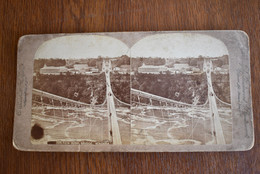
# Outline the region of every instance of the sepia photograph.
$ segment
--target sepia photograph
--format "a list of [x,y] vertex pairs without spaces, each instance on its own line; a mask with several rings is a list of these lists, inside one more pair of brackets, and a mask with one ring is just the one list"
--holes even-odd
[[[75,36],[70,36],[51,40],[46,43],[37,51],[34,63],[34,69],[32,99],[31,142],[35,144],[130,144],[130,59],[127,55],[128,48],[122,43],[119,40],[103,36],[87,36],[83,37]],[[106,43],[109,45],[103,45],[103,51],[101,43]],[[112,52],[111,50],[118,49]]]
[[224,43],[219,40],[209,36],[200,34],[184,33],[182,34],[166,34],[147,36],[136,43],[131,49],[131,65],[132,71],[131,80],[132,84],[131,89],[131,101],[132,105],[131,110],[131,144],[153,145],[158,144],[193,145],[228,144],[232,143],[232,122],[229,75],[229,61],[227,48]]

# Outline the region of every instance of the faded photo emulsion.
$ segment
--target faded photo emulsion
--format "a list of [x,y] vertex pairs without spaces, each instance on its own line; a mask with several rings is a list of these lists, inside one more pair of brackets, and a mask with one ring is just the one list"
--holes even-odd
[[82,145],[86,144],[97,145],[103,144],[124,145],[199,145],[232,144],[232,122],[230,88],[229,71],[229,54],[226,46],[221,40],[205,34],[189,33],[152,33],[138,35],[133,39],[126,40],[116,37],[101,35],[73,35],[58,37],[45,41],[37,50],[34,57],[31,120],[31,144],[72,145]]

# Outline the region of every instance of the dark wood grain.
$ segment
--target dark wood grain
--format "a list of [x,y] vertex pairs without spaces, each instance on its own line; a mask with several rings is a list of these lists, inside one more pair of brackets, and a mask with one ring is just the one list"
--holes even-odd
[[[185,173],[260,173],[260,124],[260,91],[260,75],[259,71],[260,67],[260,22],[260,0],[188,0],[142,0],[111,0],[107,1],[95,0],[91,1],[77,0],[62,0],[58,1],[50,0],[1,0],[0,5],[0,103],[0,173],[7,174],[26,173],[71,173]],[[14,149],[12,145],[12,135],[15,97],[17,40],[21,36],[27,34],[56,33],[99,32],[124,31],[178,30],[226,30],[228,29],[237,29],[246,31],[250,37],[251,53],[251,70],[253,105],[255,129],[255,145],[252,150],[245,152],[193,153],[55,153],[21,152]]]

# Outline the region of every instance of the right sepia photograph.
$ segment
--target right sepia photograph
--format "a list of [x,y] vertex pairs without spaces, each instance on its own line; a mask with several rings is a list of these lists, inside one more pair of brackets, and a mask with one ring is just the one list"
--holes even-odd
[[188,33],[171,33],[169,34],[155,34],[144,37],[137,41],[131,48],[130,56],[131,72],[131,95],[130,99],[131,107],[131,144],[135,145],[160,145],[158,144],[191,145],[232,144],[232,122],[229,71],[229,54],[226,45],[220,40],[206,34]]

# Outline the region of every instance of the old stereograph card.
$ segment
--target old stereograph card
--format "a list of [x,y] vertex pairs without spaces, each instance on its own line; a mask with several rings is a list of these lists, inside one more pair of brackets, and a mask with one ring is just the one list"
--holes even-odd
[[80,151],[98,152],[103,151],[148,152],[229,151],[243,151],[252,148],[254,141],[253,120],[251,99],[249,43],[247,36],[243,31],[187,31],[133,32],[62,34],[28,35],[21,37],[18,44],[16,105],[14,123],[13,144],[16,149],[27,151]]

